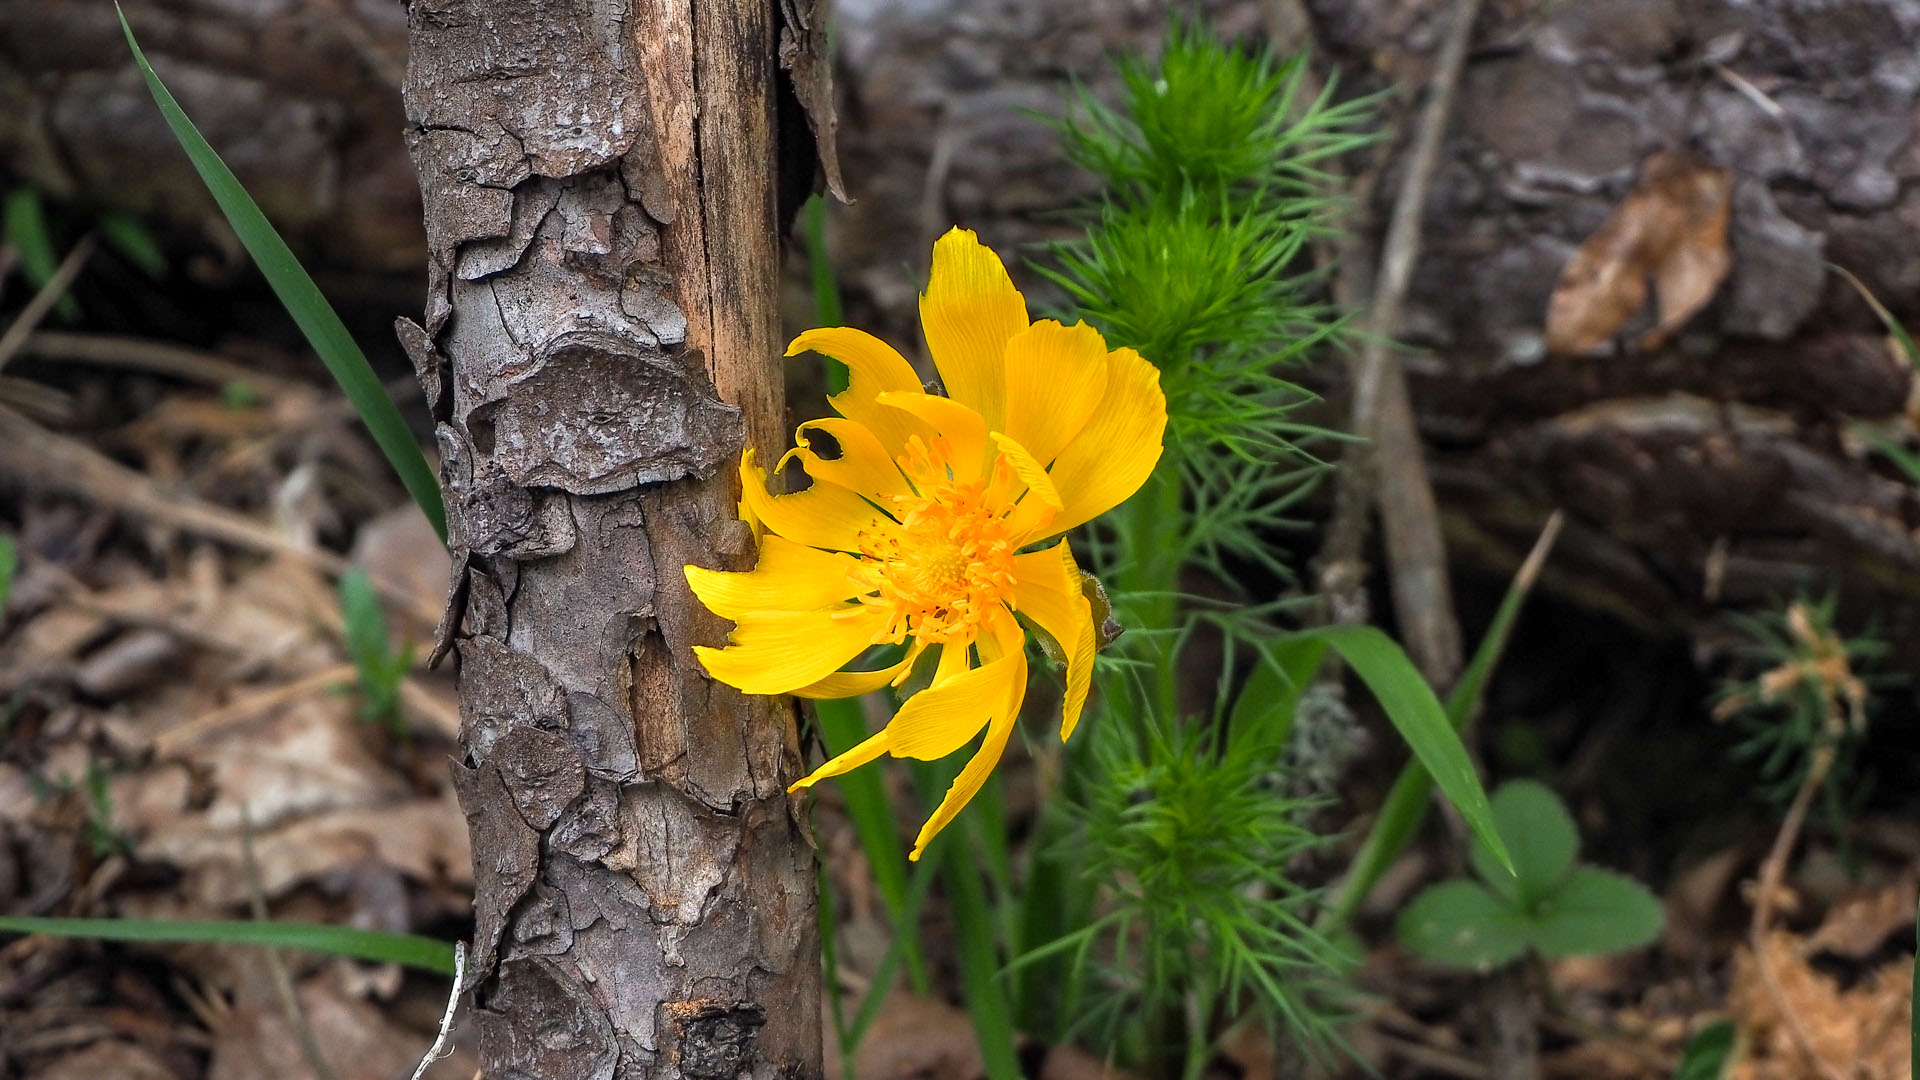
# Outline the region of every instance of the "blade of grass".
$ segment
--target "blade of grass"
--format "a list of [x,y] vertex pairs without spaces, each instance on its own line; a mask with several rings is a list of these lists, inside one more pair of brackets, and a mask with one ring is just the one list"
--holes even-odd
[[[895,934],[875,971],[848,1033],[849,1042],[856,1049],[878,1015],[905,952],[905,946],[910,940],[909,936]],[[932,884],[936,880],[940,863],[934,860],[923,860],[914,866],[908,894],[908,917],[911,924],[918,925],[918,917]]]
[[1827,267],[1842,276],[1862,298],[1894,339],[1904,357],[1911,366],[1920,369],[1920,349],[1908,331],[1877,298],[1858,277],[1836,264],[1828,263]]
[[292,922],[139,920],[133,919],[16,917],[0,916],[0,933],[30,934],[147,943],[231,944],[296,949],[406,967],[449,976],[454,972],[454,945],[418,935]]
[[1474,835],[1511,871],[1513,862],[1495,826],[1485,791],[1460,738],[1431,688],[1398,645],[1376,628],[1366,626],[1337,626],[1314,629],[1299,636],[1323,639],[1368,686],[1420,765],[1460,813]]
[[[20,187],[10,193],[5,201],[4,216],[4,234],[18,252],[20,269],[34,289],[44,289],[54,276],[60,261],[47,222],[44,202],[39,191],[31,187]],[[78,303],[59,289],[56,302],[60,318],[71,321],[79,314]]]
[[[1317,928],[1323,931],[1348,923],[1367,895],[1424,822],[1434,781],[1418,762],[1409,762],[1399,774],[1336,896],[1318,921]],[[1455,732],[1463,730],[1479,707],[1485,687],[1504,652],[1525,599],[1539,575],[1563,525],[1563,515],[1555,511],[1505,593],[1493,619],[1446,703],[1447,722]]]
[[837,950],[837,919],[828,871],[823,859],[818,859],[816,877],[822,959],[823,991],[827,998],[835,1036],[841,1052],[841,1080],[856,1080],[854,1070],[854,1055],[857,1044],[850,1036],[840,995]]
[[979,867],[975,865],[971,835],[975,816],[963,814],[935,843],[943,843],[942,866],[955,932],[964,1000],[980,1048],[988,1080],[1023,1080],[1016,1050],[1011,1008],[1004,984],[999,980],[1000,954],[994,930],[994,918],[987,901]]
[[439,485],[401,415],[340,318],[251,197],[183,111],[143,55],[123,12],[119,12],[121,26],[136,62],[163,117],[241,241],[296,324],[340,386],[402,483],[445,542],[446,524]]
[[[857,769],[836,778],[851,820],[893,924],[896,941],[901,939],[910,981],[916,993],[930,994],[931,984],[918,936],[918,923],[909,909],[906,862],[880,769]],[[843,753],[869,736],[859,699],[816,700],[815,704],[821,736],[829,754]]]
[[[817,194],[810,198],[805,207],[804,222],[810,279],[816,312],[817,325],[823,327],[840,326],[843,319],[843,306],[832,266],[826,238],[827,198]],[[831,358],[824,358],[823,366],[829,393],[837,394],[847,389],[849,374],[845,364]]]

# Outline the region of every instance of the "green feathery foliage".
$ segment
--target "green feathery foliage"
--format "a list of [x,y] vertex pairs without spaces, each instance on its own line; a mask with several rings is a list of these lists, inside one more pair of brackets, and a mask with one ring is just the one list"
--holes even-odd
[[1830,594],[1819,600],[1799,599],[1764,617],[1734,616],[1734,621],[1748,639],[1736,652],[1736,675],[1723,681],[1715,697],[1714,717],[1734,724],[1744,737],[1736,753],[1759,764],[1762,798],[1783,807],[1813,772],[1819,769],[1827,798],[1827,811],[1837,822],[1843,815],[1840,793],[1861,791],[1855,780],[1858,747],[1867,729],[1874,686],[1885,681],[1869,670],[1889,647],[1868,633],[1844,639],[1835,627],[1836,597]]
[[[1166,454],[1154,477],[1085,544],[1130,632],[1101,664],[1102,714],[1070,753],[1057,797],[1067,820],[1041,826],[1055,840],[1036,853],[1027,888],[1035,897],[1072,902],[1073,916],[1026,940],[1033,948],[1015,963],[1047,1014],[1022,1017],[1029,1029],[1082,1040],[1153,1076],[1198,1075],[1220,1034],[1248,1016],[1312,1054],[1332,1047],[1344,980],[1343,957],[1306,922],[1312,898],[1290,880],[1285,868],[1318,840],[1300,824],[1303,804],[1279,773],[1295,709],[1243,707],[1244,657],[1283,657],[1258,667],[1276,700],[1294,701],[1312,664],[1288,665],[1282,625],[1291,600],[1253,600],[1239,579],[1249,566],[1283,582],[1292,577],[1271,541],[1327,467],[1311,448],[1334,437],[1299,420],[1299,409],[1315,400],[1288,373],[1339,337],[1336,313],[1314,299],[1307,248],[1328,226],[1334,203],[1315,163],[1365,142],[1365,106],[1303,97],[1304,64],[1226,45],[1201,25],[1174,24],[1159,59],[1122,58],[1119,107],[1081,92],[1059,127],[1068,156],[1105,182],[1102,202],[1086,211],[1084,236],[1053,247],[1040,269],[1113,346],[1131,346],[1160,368],[1169,414]],[[1200,633],[1217,634],[1227,642],[1210,717],[1183,714],[1180,658]],[[1209,575],[1230,600],[1199,600],[1182,589],[1193,570]]]

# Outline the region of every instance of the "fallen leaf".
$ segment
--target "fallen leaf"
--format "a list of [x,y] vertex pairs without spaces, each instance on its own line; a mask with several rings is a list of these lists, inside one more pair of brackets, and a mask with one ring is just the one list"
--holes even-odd
[[1645,161],[1641,180],[1604,224],[1584,242],[1562,272],[1551,299],[1547,317],[1547,342],[1551,352],[1583,355],[1603,348],[1644,305],[1651,283],[1658,305],[1657,323],[1634,344],[1638,350],[1654,349],[1709,302],[1729,270],[1728,226],[1732,188],[1731,175],[1686,149],[1656,152]]
[[[1851,1080],[1911,1080],[1908,1023],[1914,958],[1905,956],[1886,964],[1847,990],[1808,963],[1809,949],[1805,939],[1784,930],[1769,934],[1762,945],[1779,986],[1779,995],[1807,1035],[1812,1049],[1829,1068],[1841,1068]],[[1730,1016],[1746,1036],[1751,1053],[1733,1071],[1729,1080],[1824,1080],[1828,1073],[1805,1056],[1774,995],[1769,990],[1749,949],[1737,951],[1728,1002]]]
[[[985,1069],[970,1019],[965,1013],[945,1003],[904,993],[891,994],[859,1046],[854,1063],[854,1075],[862,1080],[974,1080],[985,1076]],[[840,1062],[832,1060],[835,1073]]]
[[1898,884],[1870,892],[1851,894],[1832,905],[1822,923],[1808,939],[1809,954],[1831,954],[1855,961],[1866,961],[1881,950],[1891,937],[1899,936],[1903,941],[1911,939],[1915,922],[1916,889],[1915,880],[1910,877]]

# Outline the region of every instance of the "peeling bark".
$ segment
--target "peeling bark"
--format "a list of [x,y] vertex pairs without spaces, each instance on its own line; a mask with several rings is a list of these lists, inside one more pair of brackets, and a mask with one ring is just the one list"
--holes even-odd
[[775,69],[781,41],[773,4],[746,0],[537,0],[413,0],[405,93],[409,143],[424,199],[430,273],[425,321],[398,326],[435,414],[457,559],[438,651],[460,655],[463,759],[452,767],[476,856],[476,934],[468,973],[487,1076],[551,1079],[820,1076],[818,951],[812,853],[783,787],[800,772],[792,706],[784,700],[745,697],[704,677],[690,646],[722,641],[727,625],[692,601],[680,569],[687,563],[742,570],[752,562],[751,537],[737,518],[733,463],[748,442],[771,454],[782,444],[776,307]]

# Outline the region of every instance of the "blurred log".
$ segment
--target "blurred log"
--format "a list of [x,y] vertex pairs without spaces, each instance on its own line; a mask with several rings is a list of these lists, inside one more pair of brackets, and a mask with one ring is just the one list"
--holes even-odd
[[[1912,139],[1920,98],[1920,5],[1908,0],[1611,0],[1602,4],[1495,0],[1482,20],[1428,211],[1429,228],[1399,336],[1423,351],[1406,360],[1455,567],[1509,573],[1553,507],[1570,517],[1545,585],[1648,628],[1691,629],[1720,605],[1752,605],[1841,576],[1851,587],[1920,602],[1920,500],[1847,433],[1855,418],[1907,437],[1910,378],[1868,311],[1822,261],[1852,269],[1901,316],[1920,322],[1920,157]],[[855,208],[834,211],[833,255],[852,321],[911,338],[920,260],[938,231],[958,221],[1007,251],[1071,229],[1053,213],[1089,190],[1037,113],[1058,113],[1070,74],[1110,91],[1112,51],[1151,46],[1165,29],[1164,6],[1115,0],[1053,5],[1032,0],[841,0],[835,15],[843,91],[842,155]],[[406,31],[400,6],[377,0],[146,0],[129,13],[189,108],[305,253],[364,271],[413,273],[424,253],[394,81]],[[216,236],[211,210],[126,65],[109,6],[69,2],[0,5],[0,153],[10,170],[78,200],[165,215]],[[1545,325],[1555,284],[1578,248],[1628,199],[1655,153],[1688,148],[1730,180],[1727,271],[1708,303],[1655,349],[1635,346],[1657,319],[1651,302],[1602,355],[1549,355]],[[1312,47],[1350,90],[1424,85],[1449,5],[1432,0],[1309,0]],[[1217,0],[1204,5],[1226,33],[1254,40],[1263,30],[1259,3]],[[1404,148],[1394,147],[1376,192],[1393,192]],[[1387,118],[1400,121],[1410,100],[1392,99]]]
[[[399,89],[405,62],[406,10],[389,0],[124,0],[129,20],[180,102],[303,257],[315,260],[317,270],[351,270],[360,275],[401,275],[413,283],[425,258],[419,191],[406,156]],[[231,233],[158,114],[133,65],[111,3],[52,0],[0,5],[0,164],[14,181],[35,184],[52,198],[90,208],[124,210],[225,248],[243,262]]]
[[[1545,579],[1548,587],[1650,630],[1695,631],[1721,605],[1750,606],[1838,580],[1877,599],[1920,601],[1920,498],[1847,430],[1857,418],[1907,438],[1910,374],[1868,311],[1822,260],[1852,269],[1901,316],[1920,320],[1920,154],[1910,145],[1920,98],[1920,7],[1909,0],[1621,0],[1573,5],[1506,0],[1484,15],[1427,211],[1424,247],[1398,337],[1421,351],[1406,360],[1455,567],[1510,574],[1552,509],[1565,508],[1569,526]],[[950,220],[981,229],[1003,246],[1033,241],[1062,226],[1046,215],[1084,187],[1039,121],[1012,116],[1013,102],[1057,113],[1060,71],[1104,78],[1093,50],[1151,43],[1163,22],[1126,4],[1020,5],[1012,18],[986,18],[1001,6],[979,1],[947,5],[842,5],[842,56],[851,98],[843,132],[855,212],[843,216],[836,256],[856,314],[911,325],[912,278],[899,273],[900,235]],[[1686,149],[1729,179],[1725,271],[1704,307],[1653,348],[1654,302],[1613,333],[1598,355],[1548,355],[1546,321],[1556,283],[1576,251],[1634,191],[1654,154]],[[1348,89],[1424,86],[1451,5],[1437,0],[1312,0],[1311,39]],[[1384,110],[1400,136],[1374,189],[1383,204],[1403,166],[1410,95],[1398,95]],[[1212,5],[1230,34],[1255,35],[1255,4]],[[1713,238],[1709,211],[1696,242]]]

